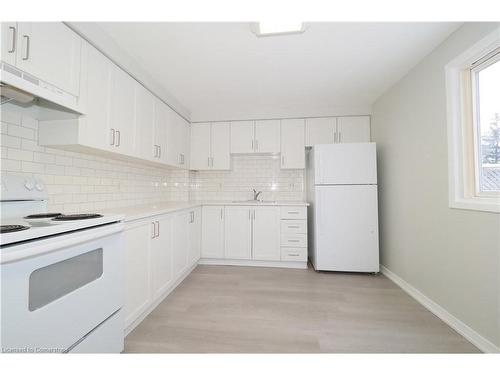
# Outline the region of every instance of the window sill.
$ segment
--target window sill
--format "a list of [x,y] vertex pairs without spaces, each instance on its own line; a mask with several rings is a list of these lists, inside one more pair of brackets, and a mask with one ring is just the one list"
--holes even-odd
[[467,198],[457,199],[450,201],[449,206],[450,208],[457,209],[469,210],[489,212],[494,213],[500,213],[500,198],[478,197],[474,197],[472,198]]

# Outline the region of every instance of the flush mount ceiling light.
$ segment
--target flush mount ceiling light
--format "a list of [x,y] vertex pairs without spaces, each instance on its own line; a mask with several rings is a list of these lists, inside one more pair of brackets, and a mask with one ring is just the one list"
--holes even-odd
[[305,27],[303,22],[287,21],[264,21],[260,22],[251,24],[251,29],[258,37],[282,35],[299,34],[305,32]]

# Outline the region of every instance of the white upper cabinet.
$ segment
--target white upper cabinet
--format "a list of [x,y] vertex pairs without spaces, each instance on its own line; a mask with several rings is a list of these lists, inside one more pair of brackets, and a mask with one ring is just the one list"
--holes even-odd
[[224,258],[224,206],[202,206],[202,235],[201,256],[205,258]]
[[18,31],[16,22],[1,22],[1,39],[0,52],[1,60],[11,65],[16,65],[16,56],[18,44]]
[[305,145],[304,134],[305,130],[304,125],[304,119],[290,119],[281,121],[281,169],[305,169]]
[[[82,39],[61,22],[19,22],[15,31],[10,28],[14,25],[7,25],[8,33],[6,37],[12,37],[15,32],[16,40],[15,46],[16,52],[16,67],[66,92],[78,96],[80,79],[80,68]],[[7,48],[12,51],[12,43],[8,41]],[[7,59],[12,62],[11,54],[7,54]],[[2,46],[2,60],[4,55]],[[2,35],[4,30],[2,26]]]
[[168,162],[167,144],[168,132],[169,110],[168,106],[157,98],[155,98],[154,115],[153,147],[153,154],[156,160],[163,164],[167,164]]
[[254,121],[238,121],[234,122],[231,122],[231,153],[254,153],[254,135],[255,137]]
[[189,136],[190,132],[189,125],[186,120],[181,117],[170,108],[168,108],[167,135],[167,156],[168,164],[184,169],[189,167]]
[[225,206],[225,227],[224,231],[225,235],[225,259],[252,259],[251,237],[252,227],[251,223],[252,217],[252,208],[245,206]]
[[280,120],[260,120],[258,121],[239,121],[231,122],[231,153],[245,154],[254,153],[280,153]]
[[350,116],[348,117],[339,117],[337,121],[337,143],[349,143],[366,142],[370,142],[370,116]]
[[280,260],[281,256],[280,239],[280,207],[255,207],[253,213],[253,259],[258,260]]
[[191,143],[190,152],[191,156],[190,165],[190,169],[195,170],[230,170],[230,126],[228,122],[222,122],[220,123],[197,123],[191,125]]
[[90,44],[86,44],[86,48],[84,50],[87,55],[87,65],[86,74],[84,80],[86,84],[82,94],[85,99],[86,104],[85,109],[85,115],[81,116],[78,120],[81,124],[78,129],[79,135],[79,142],[83,145],[103,150],[107,150],[116,151],[113,142],[113,134],[110,129],[110,113],[112,82],[113,71],[115,68],[114,64]]
[[135,104],[136,108],[135,127],[135,156],[139,157],[146,160],[153,160],[158,156],[159,152],[158,146],[154,142],[155,110],[155,98],[150,92],[141,85],[137,83],[135,89]]
[[335,136],[337,123],[337,119],[334,117],[326,117],[324,118],[309,118],[305,120],[306,132],[305,145],[309,147],[318,144],[327,144],[335,142]]
[[211,168],[211,123],[197,123],[195,124],[191,124],[191,134],[190,139],[191,143],[190,147],[191,151],[190,165],[190,169],[195,170],[203,170]]
[[134,152],[135,124],[135,114],[136,110],[135,101],[135,90],[137,83],[132,77],[115,65],[113,73],[112,83],[111,102],[110,125],[112,136],[112,143],[118,150],[121,154],[133,156]]
[[259,153],[280,153],[280,120],[260,120],[255,122],[255,131],[254,152]]

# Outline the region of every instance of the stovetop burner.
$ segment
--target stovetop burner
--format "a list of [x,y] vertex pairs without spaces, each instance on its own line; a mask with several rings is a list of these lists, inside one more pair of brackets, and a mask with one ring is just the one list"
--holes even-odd
[[52,218],[63,215],[60,213],[45,213],[41,214],[34,214],[24,217],[24,219],[39,219]]
[[19,225],[1,225],[0,228],[0,233],[8,233],[26,230],[30,228],[29,226]]
[[61,215],[57,216],[51,220],[58,221],[70,221],[88,219],[90,219],[99,218],[103,216],[99,214],[73,214],[69,215]]

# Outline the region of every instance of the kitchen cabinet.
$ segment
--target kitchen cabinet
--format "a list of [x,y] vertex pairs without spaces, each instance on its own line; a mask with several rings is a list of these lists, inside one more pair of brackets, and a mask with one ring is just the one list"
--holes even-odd
[[123,233],[123,239],[125,255],[124,270],[125,284],[124,315],[124,323],[126,327],[133,323],[147,308],[151,302],[150,281],[150,238],[152,234],[150,222],[148,221],[127,228]]
[[188,250],[188,265],[191,266],[195,264],[199,260],[201,256],[201,208],[198,207],[189,211],[188,239],[189,243]]
[[335,137],[337,125],[337,117],[325,117],[323,118],[309,118],[305,120],[306,135],[305,138],[305,146],[309,147],[318,144],[324,144],[335,143]]
[[190,214],[187,210],[174,214],[173,231],[173,257],[172,261],[173,267],[173,274],[175,279],[179,278],[186,270],[188,266],[189,233],[189,228]]
[[145,160],[154,160],[160,153],[155,137],[155,99],[152,93],[137,82],[135,85],[135,129],[135,150],[134,155]]
[[253,223],[252,233],[253,239],[252,259],[257,260],[280,260],[281,256],[280,243],[280,211],[278,207],[266,206],[256,207],[252,209]]
[[82,39],[61,22],[11,22],[2,24],[2,60],[39,79],[52,86],[52,90],[62,90],[75,96],[79,94],[81,53]]
[[304,119],[289,119],[281,121],[281,169],[305,169],[305,160]]
[[168,164],[167,141],[168,137],[168,131],[169,111],[170,109],[167,105],[157,98],[155,98],[154,113],[154,120],[153,143],[152,145],[154,158],[159,162],[163,164]]
[[280,120],[260,120],[255,122],[255,134],[254,149],[256,153],[280,153]]
[[133,156],[134,152],[135,120],[136,109],[135,102],[135,96],[134,94],[137,83],[132,77],[115,65],[113,72],[112,81],[111,100],[110,119],[111,139],[110,144],[114,146],[120,154]]
[[168,111],[167,128],[167,156],[168,164],[174,166],[185,169],[189,167],[189,132],[190,134],[189,124],[180,116],[168,106],[167,113]]
[[197,123],[191,125],[191,148],[190,169],[195,170],[230,170],[230,126],[228,122],[222,122],[220,123]]
[[349,116],[347,117],[339,117],[337,121],[337,142],[340,143],[367,142],[370,142],[370,116]]
[[151,279],[151,294],[153,299],[156,299],[165,293],[171,285],[173,280],[172,257],[172,215],[164,216],[152,221],[151,222],[150,259]]
[[224,246],[226,259],[252,259],[252,230],[252,208],[247,206],[226,206],[225,209],[224,232],[225,236]]
[[259,120],[257,121],[241,121],[231,122],[231,153],[241,154],[258,153],[280,153],[280,120]]
[[235,122],[231,122],[231,153],[239,153],[248,154],[254,152],[254,135],[255,137],[254,121],[237,121]]
[[202,231],[201,256],[204,258],[224,258],[224,206],[202,206]]

